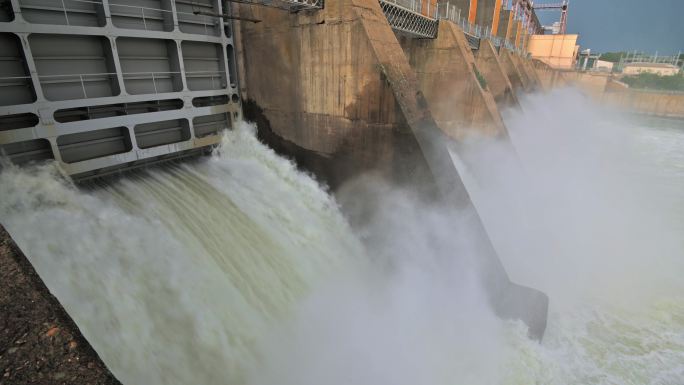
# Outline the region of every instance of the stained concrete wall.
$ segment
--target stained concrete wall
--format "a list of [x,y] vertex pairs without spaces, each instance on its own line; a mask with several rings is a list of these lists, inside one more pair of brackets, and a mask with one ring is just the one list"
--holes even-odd
[[239,54],[242,58],[244,80],[241,84],[246,118],[257,121],[261,138],[280,152],[296,158],[299,164],[330,184],[333,190],[351,178],[371,170],[396,184],[431,186],[458,207],[476,214],[461,180],[452,163],[441,131],[437,126],[420,89],[418,79],[377,2],[358,0],[328,0],[324,10],[291,14],[272,9],[236,5],[240,15],[263,20],[257,24],[239,23],[241,45]]
[[[291,14],[273,8],[235,5],[236,12],[243,16],[259,19],[261,23],[237,23],[239,38],[238,55],[241,61],[242,78],[241,89],[247,118],[258,123],[260,137],[281,152],[296,158],[299,163],[335,188],[353,176],[369,170],[380,170],[387,178],[397,181],[424,174],[413,167],[426,169],[410,126],[410,120],[422,115],[431,117],[426,105],[419,108],[416,93],[420,92],[415,77],[378,4],[357,0],[328,0],[324,10]],[[403,93],[414,99],[402,107],[387,76],[387,71],[410,74],[414,80]]]
[[462,31],[453,23],[441,22],[438,39],[405,39],[406,56],[378,4],[360,0],[328,0],[324,10],[289,14],[275,9],[237,5],[236,10],[240,15],[261,20],[258,24],[239,22],[236,29],[242,81],[241,88],[247,119],[258,121],[261,137],[274,147],[297,158],[299,162],[335,188],[353,176],[368,170],[377,170],[395,181],[407,181],[427,168],[413,131],[413,120],[435,119],[441,130],[454,138],[462,138],[470,130],[493,135],[505,134],[505,129],[492,94],[480,86],[474,71],[475,60]]
[[596,73],[572,71],[562,71],[562,75],[566,82],[576,86],[592,97],[600,98],[604,93],[608,83],[612,76],[611,74],[601,73]]
[[631,89],[625,84],[616,81],[613,74],[570,71],[564,71],[560,74],[567,84],[575,86],[594,99],[610,106],[629,112],[640,114],[670,118],[684,119],[684,94],[662,91]]
[[677,93],[659,92],[628,89],[621,91],[610,91],[603,94],[601,99],[604,103],[623,110],[635,113],[654,116],[680,119],[684,119],[684,93]]
[[577,87],[595,100],[618,109],[628,112],[652,116],[680,119],[684,119],[684,94],[660,91],[651,91],[631,89],[625,84],[618,81],[610,74],[572,71],[555,69],[544,62],[539,60],[533,60],[531,64],[539,77],[544,89],[550,89],[555,87],[572,86]]
[[421,88],[428,102],[430,110],[440,128],[453,138],[460,139],[474,133],[493,136],[505,134],[505,128],[493,96],[488,89],[483,89],[477,77],[475,59],[461,28],[450,22],[440,22],[437,39],[417,39],[401,38],[400,41],[412,67],[418,76]]
[[476,62],[476,66],[483,75],[486,80],[488,89],[492,94],[499,108],[512,107],[518,107],[519,103],[515,92],[497,52],[492,44],[490,40],[482,40],[479,50],[475,53]]

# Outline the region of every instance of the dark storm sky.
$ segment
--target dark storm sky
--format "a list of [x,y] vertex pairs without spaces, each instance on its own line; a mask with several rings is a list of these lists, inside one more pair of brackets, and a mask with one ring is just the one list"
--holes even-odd
[[[601,52],[637,49],[643,51],[653,53],[657,51],[661,54],[676,54],[678,50],[684,51],[684,0],[570,0],[570,7],[568,33],[579,33],[582,48],[590,48],[596,52]],[[560,17],[558,12],[540,11],[539,16],[543,24],[549,25]],[[536,0],[536,3],[555,3],[560,1],[554,0]]]

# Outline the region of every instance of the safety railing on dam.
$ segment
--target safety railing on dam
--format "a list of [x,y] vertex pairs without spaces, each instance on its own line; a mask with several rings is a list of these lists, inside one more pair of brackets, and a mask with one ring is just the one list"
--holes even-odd
[[382,9],[391,27],[395,30],[413,37],[422,38],[435,38],[438,30],[437,9],[429,0],[379,0]]
[[492,34],[491,27],[487,28],[476,24],[471,24],[468,20],[462,13],[461,9],[447,1],[447,2],[438,4],[437,16],[440,21],[442,20],[451,22],[457,24],[463,31],[472,50],[479,50],[481,39],[488,39],[497,47],[502,46],[504,39],[501,38]]
[[295,7],[294,11],[295,10],[306,9],[318,9],[323,8],[324,4],[324,0],[282,0],[288,3]]
[[438,29],[438,23],[442,21],[452,22],[460,26],[464,33],[471,49],[478,50],[482,39],[490,40],[498,50],[503,46],[515,50],[512,44],[493,34],[491,29],[470,23],[467,18],[463,17],[460,8],[448,2],[440,3],[428,0],[379,0],[382,9],[391,27],[400,33],[416,38],[436,38]]

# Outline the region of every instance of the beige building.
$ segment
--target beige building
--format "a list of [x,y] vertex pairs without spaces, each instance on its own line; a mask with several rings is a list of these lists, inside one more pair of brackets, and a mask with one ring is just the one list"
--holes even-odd
[[595,68],[597,71],[608,72],[612,72],[612,71],[614,67],[614,63],[607,61],[601,60],[597,60],[595,63]]
[[661,76],[669,76],[677,74],[681,71],[677,66],[671,64],[663,63],[628,63],[623,68],[623,74],[628,75],[636,75],[642,73],[652,73],[657,74]]
[[575,68],[579,47],[577,44],[578,34],[567,34],[563,35],[530,35],[528,46],[528,51],[533,58],[538,59],[544,62],[554,68],[563,69],[571,69]]

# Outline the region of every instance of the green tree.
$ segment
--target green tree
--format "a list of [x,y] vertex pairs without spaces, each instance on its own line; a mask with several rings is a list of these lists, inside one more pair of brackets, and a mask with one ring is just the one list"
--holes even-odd
[[643,89],[650,89],[672,91],[679,91],[684,92],[684,74],[680,73],[675,75],[667,76],[662,76],[650,73],[640,73],[642,74],[631,76],[622,77],[622,81],[627,84],[632,88]]
[[620,61],[621,57],[625,56],[628,54],[625,52],[606,52],[608,53],[604,53],[598,58],[601,60],[610,62],[617,63]]

